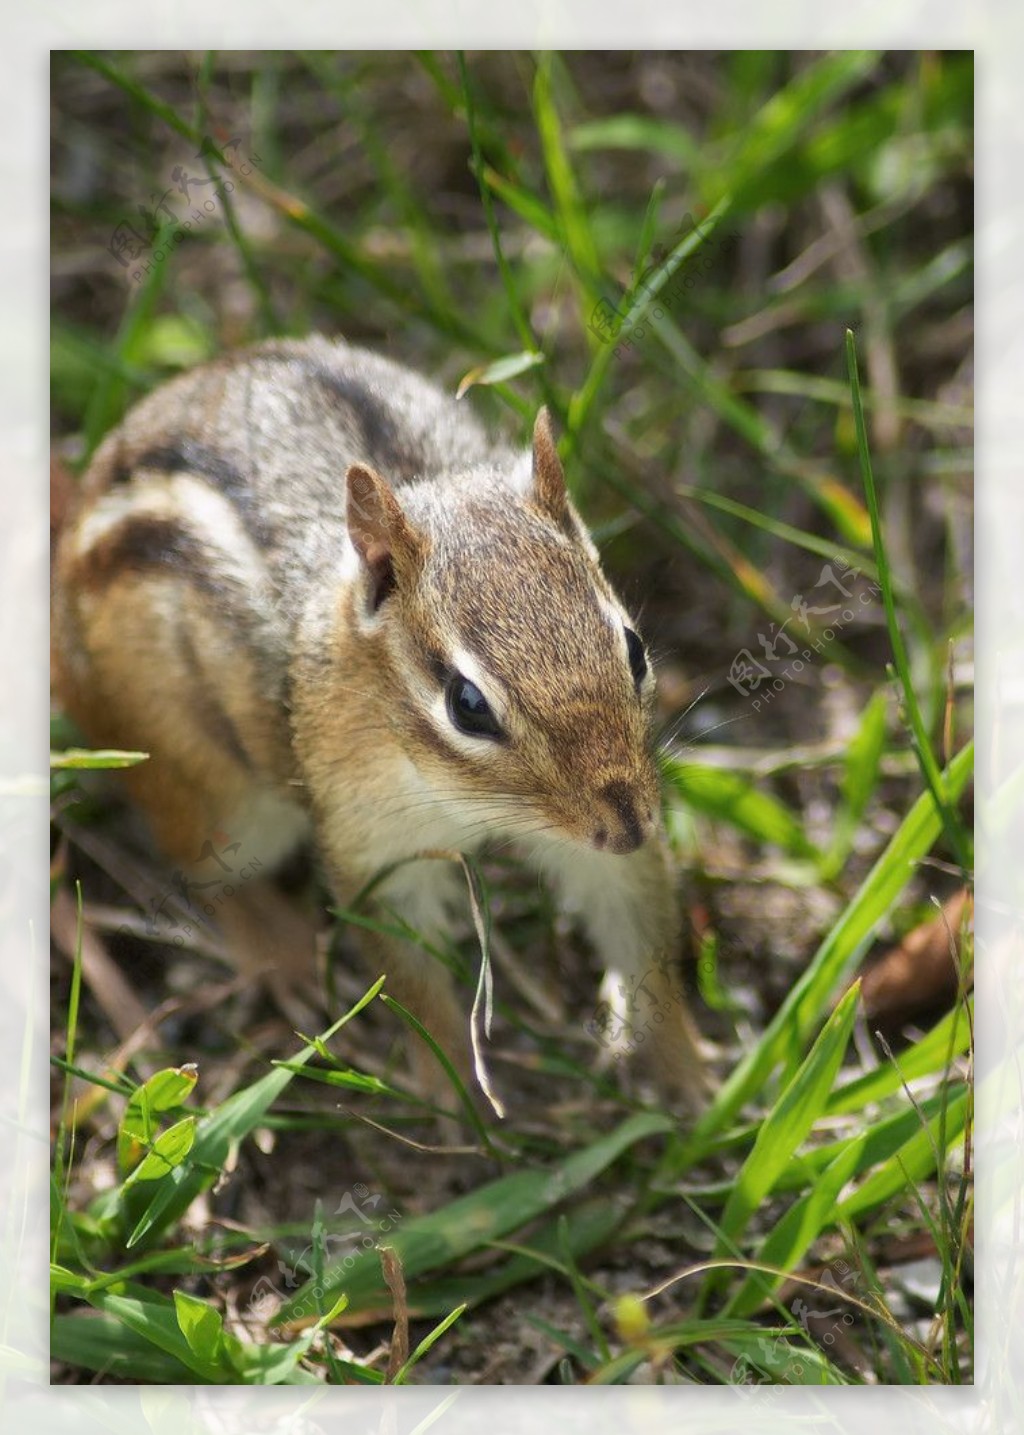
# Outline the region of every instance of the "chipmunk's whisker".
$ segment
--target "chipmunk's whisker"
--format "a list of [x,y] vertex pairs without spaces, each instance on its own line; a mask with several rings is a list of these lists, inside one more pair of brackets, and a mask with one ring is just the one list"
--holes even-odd
[[725,719],[705,729],[683,744],[674,747],[670,747],[670,740],[659,744],[662,750],[672,755],[696,749],[703,741],[722,729],[741,721],[747,720],[753,715],[749,713],[742,713],[729,718]]

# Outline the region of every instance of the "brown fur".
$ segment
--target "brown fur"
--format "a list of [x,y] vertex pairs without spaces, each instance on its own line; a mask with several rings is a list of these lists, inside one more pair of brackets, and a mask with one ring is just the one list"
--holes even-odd
[[[650,1037],[654,1068],[666,1091],[692,1103],[703,1081],[686,1007],[661,969],[675,956],[678,928],[649,743],[651,679],[635,683],[626,652],[624,614],[569,497],[546,411],[538,415],[531,458],[489,441],[471,414],[418,376],[365,351],[313,338],[259,346],[176,378],[138,405],[99,449],[84,483],[82,503],[59,540],[54,572],[54,668],[60,698],[95,743],[145,749],[152,757],[126,777],[168,858],[191,868],[213,830],[229,831],[272,870],[300,840],[308,814],[339,901],[346,903],[384,866],[403,862],[379,893],[428,936],[442,930],[453,875],[414,858],[428,850],[513,841],[576,902],[605,961],[659,986],[667,1013]],[[263,882],[242,888],[221,916],[236,962],[269,981],[286,1005],[314,986],[313,930]],[[466,1022],[443,967],[412,944],[370,939],[393,993],[413,1009],[466,1071]],[[457,732],[449,705],[463,678],[478,686],[499,721],[494,735]],[[419,1075],[434,1088],[438,1074],[427,1063]]]

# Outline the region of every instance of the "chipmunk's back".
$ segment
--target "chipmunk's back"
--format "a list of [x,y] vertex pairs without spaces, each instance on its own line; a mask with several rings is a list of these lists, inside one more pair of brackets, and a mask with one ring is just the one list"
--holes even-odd
[[199,478],[230,502],[276,581],[287,583],[290,574],[306,575],[336,558],[345,524],[345,472],[357,460],[386,473],[395,486],[492,461],[505,453],[490,443],[472,412],[419,375],[379,355],[315,335],[302,341],[274,341],[204,364],[163,386],[134,408],[98,450],[85,487],[90,496],[132,480],[137,484],[185,473]]

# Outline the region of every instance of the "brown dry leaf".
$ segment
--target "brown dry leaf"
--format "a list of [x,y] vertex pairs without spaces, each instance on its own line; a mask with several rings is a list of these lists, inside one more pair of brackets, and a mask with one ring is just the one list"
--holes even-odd
[[[963,923],[973,920],[973,900],[966,888],[962,889],[945,903],[938,916],[915,929],[862,975],[862,999],[868,1019],[893,1021],[902,1020],[941,1004],[951,1005],[958,991],[958,971],[955,955]],[[968,971],[963,979],[970,986],[972,975]]]

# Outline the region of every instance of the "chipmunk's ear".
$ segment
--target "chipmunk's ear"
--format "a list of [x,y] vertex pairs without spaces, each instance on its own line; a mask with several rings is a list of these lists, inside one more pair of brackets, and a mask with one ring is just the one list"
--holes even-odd
[[535,505],[561,526],[568,521],[568,497],[564,473],[557,450],[548,409],[544,405],[538,412],[533,431],[532,487],[531,498]]
[[370,610],[374,613],[400,583],[415,572],[424,550],[424,540],[416,528],[411,524],[387,480],[371,468],[361,464],[352,464],[347,471],[347,506],[346,513],[348,533],[369,579]]

